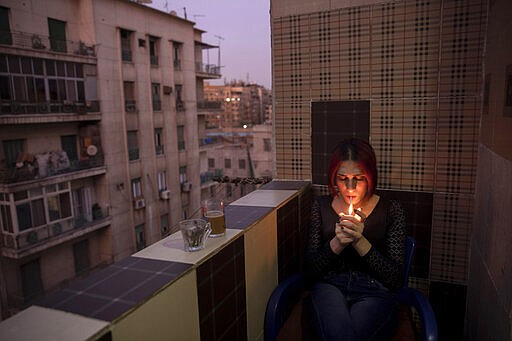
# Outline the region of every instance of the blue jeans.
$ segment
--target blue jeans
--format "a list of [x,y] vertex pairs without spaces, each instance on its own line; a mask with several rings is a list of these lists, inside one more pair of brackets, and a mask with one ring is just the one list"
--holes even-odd
[[309,322],[318,339],[325,340],[341,340],[345,341],[352,340],[388,340],[393,336],[398,320],[396,295],[366,273],[352,271],[335,275],[325,281],[314,284],[310,291],[305,307],[309,318]]

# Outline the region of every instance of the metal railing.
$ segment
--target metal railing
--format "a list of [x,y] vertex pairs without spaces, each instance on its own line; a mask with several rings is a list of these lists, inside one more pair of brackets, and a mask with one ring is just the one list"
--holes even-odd
[[50,51],[83,56],[92,57],[96,57],[95,45],[89,45],[82,41],[62,40],[57,39],[44,35],[18,31],[0,31],[0,45],[8,45],[16,47],[25,48],[41,51]]
[[202,100],[198,100],[197,103],[197,109],[200,110],[222,110],[223,108],[223,102],[221,101],[214,101]]
[[196,65],[196,72],[205,73],[211,75],[220,76],[220,66],[212,64],[205,64],[197,62]]
[[78,114],[85,114],[91,112],[100,112],[100,105],[99,101],[65,101],[67,100],[59,101],[31,102],[7,101],[2,99],[0,102],[0,115],[15,115],[32,114],[36,115],[43,114],[69,113]]
[[25,164],[19,168],[8,168],[0,169],[0,184],[11,184],[38,179],[44,179],[48,177],[70,173],[104,166],[104,156],[101,152],[93,156],[88,156],[87,158],[80,160],[74,160],[69,162],[69,167],[55,171],[47,170],[44,176],[40,173],[34,165]]

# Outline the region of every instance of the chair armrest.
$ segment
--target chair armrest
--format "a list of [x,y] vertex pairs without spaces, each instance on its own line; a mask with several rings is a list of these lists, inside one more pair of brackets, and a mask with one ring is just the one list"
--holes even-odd
[[298,300],[305,287],[303,275],[299,274],[295,274],[285,279],[273,290],[266,307],[264,326],[264,334],[265,341],[275,341],[280,329],[289,316],[291,309]]
[[431,306],[429,301],[423,293],[416,289],[407,287],[399,290],[398,294],[398,298],[399,302],[415,308],[419,315],[421,323],[421,332],[422,340],[434,341],[438,340],[438,335],[437,324],[434,312]]

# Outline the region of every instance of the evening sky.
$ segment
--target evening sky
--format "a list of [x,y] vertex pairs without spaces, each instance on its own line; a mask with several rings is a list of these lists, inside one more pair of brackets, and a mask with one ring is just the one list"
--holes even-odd
[[[203,41],[213,45],[220,45],[220,54],[222,79],[210,83],[215,84],[221,84],[235,80],[241,80],[262,85],[269,89],[271,88],[271,62],[269,0],[153,0],[149,6],[165,12],[175,11],[179,17],[184,17],[186,12],[187,19],[196,23],[196,27],[207,32],[203,34]],[[218,48],[209,51],[204,62],[211,64],[218,64]]]

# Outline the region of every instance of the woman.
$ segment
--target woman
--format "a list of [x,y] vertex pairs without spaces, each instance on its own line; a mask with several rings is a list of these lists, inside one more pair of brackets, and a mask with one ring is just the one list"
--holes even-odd
[[[405,250],[405,219],[402,207],[398,202],[386,200],[375,194],[377,179],[376,157],[372,147],[365,141],[353,138],[339,143],[332,154],[329,166],[329,190],[331,194],[318,197],[313,204],[310,223],[305,266],[306,277],[312,284],[309,297],[306,305],[312,327],[318,338],[324,340],[388,340],[393,334],[397,324],[396,299],[395,291],[402,285]],[[351,202],[355,213],[349,212]]]

